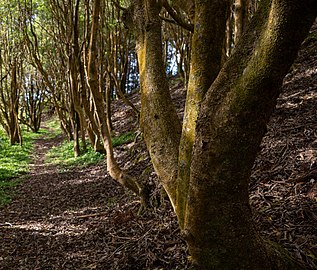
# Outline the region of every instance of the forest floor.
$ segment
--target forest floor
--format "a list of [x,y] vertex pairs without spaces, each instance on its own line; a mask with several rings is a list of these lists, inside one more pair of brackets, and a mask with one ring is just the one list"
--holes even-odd
[[[161,196],[159,186],[153,190],[153,197],[161,197],[161,202],[152,200],[153,208],[138,216],[139,202],[134,195],[126,191],[108,176],[104,163],[61,172],[58,167],[44,163],[45,155],[50,148],[61,143],[62,136],[51,139],[42,138],[37,140],[30,171],[16,191],[16,195],[12,203],[2,208],[0,214],[0,269],[42,269],[136,269],[188,269],[190,265],[185,242],[181,238],[176,219],[168,200]],[[255,164],[250,185],[251,201],[256,223],[263,237],[278,243],[287,249],[297,261],[301,263],[305,269],[317,269],[317,90],[317,25],[304,44],[296,62],[285,79],[282,91]],[[143,181],[157,184],[157,179],[142,141],[115,147],[116,157],[122,167]],[[115,131],[120,133],[135,129],[137,125],[129,108],[117,100],[113,106]],[[181,117],[184,103],[184,91],[180,83],[174,80],[170,90]],[[139,99],[138,95],[134,95],[132,99],[138,106]]]

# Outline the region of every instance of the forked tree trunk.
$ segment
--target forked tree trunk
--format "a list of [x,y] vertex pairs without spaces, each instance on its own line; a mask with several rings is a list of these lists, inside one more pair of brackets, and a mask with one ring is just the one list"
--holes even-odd
[[[275,105],[283,78],[294,60],[300,45],[317,15],[317,0],[262,0],[259,8],[248,31],[242,36],[241,41],[202,100],[198,110],[197,125],[195,126],[193,152],[190,164],[188,192],[179,191],[187,207],[177,207],[176,195],[177,191],[177,171],[188,164],[178,160],[179,123],[168,92],[162,58],[159,16],[160,6],[156,0],[137,0],[126,12],[126,23],[137,35],[137,49],[140,68],[141,92],[141,121],[145,139],[154,167],[166,190],[177,213],[194,264],[200,269],[296,269],[294,265],[285,260],[264,243],[253,226],[251,209],[249,204],[248,187],[251,170],[269,119]],[[196,21],[195,30],[201,39],[207,39],[211,33],[203,29],[202,24]],[[195,0],[197,11],[209,13],[210,9],[198,8],[199,4],[208,2]],[[201,45],[193,45],[192,50],[199,50]],[[210,5],[222,2],[209,0]],[[215,15],[208,13],[205,17]],[[199,88],[199,84],[193,86]]]
[[190,183],[184,233],[186,237],[193,262],[201,269],[296,269],[287,263],[278,263],[271,249],[266,247],[253,226],[251,209],[249,205],[248,186],[252,166],[254,162],[270,116],[275,106],[281,84],[284,77],[295,58],[300,45],[317,15],[317,0],[295,0],[291,1],[281,0],[262,0],[259,10],[248,33],[242,37],[242,41],[207,93],[198,115],[196,137],[191,168]]

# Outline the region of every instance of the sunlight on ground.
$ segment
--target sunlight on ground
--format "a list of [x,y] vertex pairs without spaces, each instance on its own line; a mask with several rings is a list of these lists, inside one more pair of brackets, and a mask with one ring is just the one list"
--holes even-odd
[[92,179],[86,178],[81,178],[83,179],[77,178],[79,179],[74,179],[62,181],[59,183],[58,187],[66,185],[72,185],[74,186],[83,184],[88,183],[100,182],[100,178],[98,177],[94,178],[90,178]]
[[58,235],[77,236],[83,234],[87,232],[89,228],[84,224],[77,225],[69,223],[72,221],[76,221],[77,224],[78,219],[85,219],[91,217],[104,215],[106,220],[108,218],[105,212],[101,212],[101,208],[97,207],[86,207],[78,209],[64,211],[62,215],[51,215],[47,221],[30,221],[19,224],[12,224],[8,222],[5,225],[13,230],[16,229],[22,229],[28,231],[32,231],[32,233],[44,236],[52,235],[56,236]]
[[296,76],[290,80],[284,82],[284,86],[286,86],[286,85],[294,82],[294,80],[301,80],[301,79],[313,76],[317,74],[317,68],[313,67],[314,68],[309,68],[302,72],[298,73],[296,73]]
[[87,232],[88,228],[85,226],[72,225],[63,221],[59,224],[57,224],[46,222],[29,221],[29,222],[24,223],[20,224],[15,224],[9,227],[9,228],[16,229],[22,229],[33,232],[33,234],[36,234],[45,236],[50,235],[67,235],[71,236],[80,235],[86,232]]
[[[285,95],[280,98],[286,102],[282,104],[277,106],[277,107],[291,109],[300,107],[303,103],[305,101],[316,100],[317,98],[317,92],[314,90],[316,89],[302,89],[294,94],[293,94],[286,96]],[[295,98],[294,100],[290,100],[293,98]],[[309,93],[304,93],[304,92],[308,92]],[[317,70],[316,73],[317,75]]]
[[[21,229],[32,232],[32,234],[46,236],[56,236],[60,235],[75,236],[81,235],[87,232],[89,229],[84,221],[90,218],[98,217],[99,219],[102,215],[102,220],[106,220],[109,218],[109,214],[108,209],[102,209],[99,207],[85,207],[78,209],[66,210],[60,215],[51,215],[47,221],[36,221],[32,220],[19,224],[12,224],[8,222],[4,225],[9,229]],[[140,202],[136,201],[131,201],[125,205],[127,209],[131,209],[132,205]],[[124,216],[127,214],[119,211],[114,215],[114,218]],[[111,208],[116,210],[115,202]],[[71,224],[76,223],[78,224]]]
[[297,159],[298,160],[303,162],[310,163],[311,166],[317,163],[317,150],[313,149],[304,149],[303,151],[298,154]]

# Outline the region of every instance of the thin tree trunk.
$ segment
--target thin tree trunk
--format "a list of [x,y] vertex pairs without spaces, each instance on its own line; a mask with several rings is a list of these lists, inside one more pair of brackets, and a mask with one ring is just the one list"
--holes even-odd
[[97,71],[96,65],[97,49],[96,43],[98,28],[99,11],[101,7],[100,0],[95,0],[93,11],[93,16],[92,27],[91,31],[89,52],[88,67],[88,83],[90,88],[98,118],[101,130],[103,141],[107,154],[107,169],[111,177],[117,181],[122,185],[127,188],[133,191],[137,195],[145,202],[146,198],[146,194],[144,192],[143,186],[139,183],[133,178],[127,174],[120,168],[115,159],[109,130],[107,125],[105,111],[104,100],[99,90],[98,76]]
[[242,35],[245,29],[248,22],[248,1],[246,0],[235,0],[234,7],[234,13],[235,29],[234,42],[236,45],[238,41]]
[[111,117],[111,110],[112,92],[112,87],[111,78],[108,74],[106,81],[106,95],[105,97],[106,107],[107,125],[110,132],[111,134],[113,130],[113,127]]
[[11,74],[10,96],[9,107],[9,114],[10,116],[8,120],[10,143],[11,145],[18,144],[22,144],[22,139],[21,132],[18,120],[19,95],[18,83],[17,74],[17,64],[15,59],[12,69]]

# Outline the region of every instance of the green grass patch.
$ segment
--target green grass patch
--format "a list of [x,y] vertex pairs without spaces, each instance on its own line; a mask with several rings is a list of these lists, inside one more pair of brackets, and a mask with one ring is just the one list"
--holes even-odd
[[54,138],[63,133],[61,129],[61,127],[59,119],[55,116],[42,123],[42,125],[46,127],[45,131],[46,135],[45,137],[48,138]]
[[30,161],[30,154],[33,148],[33,143],[34,139],[38,138],[44,134],[46,130],[42,130],[38,133],[33,133],[23,129],[22,132],[23,141],[23,145],[11,145],[7,136],[4,131],[0,128],[0,205],[10,202],[12,194],[11,190],[21,182],[15,178],[28,172],[28,165]]
[[[61,145],[57,147],[53,147],[46,155],[46,163],[54,164],[58,166],[62,170],[73,169],[71,168],[78,167],[82,168],[89,165],[96,164],[104,159],[104,155],[94,151],[89,143],[87,147],[87,152],[86,152],[75,158],[73,150],[73,142],[64,141]],[[112,142],[114,147],[130,142],[135,138],[135,134],[132,132],[131,132],[112,138]]]
[[90,145],[87,146],[87,152],[86,152],[75,158],[73,148],[73,141],[69,142],[65,140],[60,146],[54,147],[47,153],[46,158],[46,163],[57,165],[61,169],[69,169],[75,167],[85,167],[89,165],[97,163],[103,159],[103,155],[94,151]]
[[112,142],[113,146],[114,147],[128,143],[132,142],[135,138],[136,134],[133,132],[129,132],[124,134],[123,134],[112,138]]

